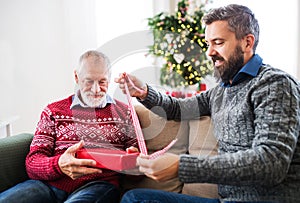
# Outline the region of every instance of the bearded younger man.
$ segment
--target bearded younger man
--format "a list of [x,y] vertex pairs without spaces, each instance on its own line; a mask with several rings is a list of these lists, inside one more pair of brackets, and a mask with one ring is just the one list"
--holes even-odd
[[[116,82],[120,82],[120,87],[124,92],[124,84],[126,80],[132,96],[138,97],[140,102],[153,111],[159,109],[155,113],[166,116],[169,120],[184,120],[197,119],[201,116],[210,116],[214,127],[214,134],[218,142],[218,155],[212,156],[195,156],[188,154],[179,155],[168,153],[155,159],[149,159],[149,156],[140,156],[137,160],[139,170],[155,180],[164,181],[177,177],[184,183],[209,183],[218,184],[219,198],[211,199],[163,191],[144,189],[129,190],[122,198],[121,203],[144,202],[166,203],[183,202],[195,203],[208,202],[261,202],[275,203],[300,202],[300,142],[299,138],[300,126],[300,85],[299,81],[285,72],[264,63],[262,59],[255,51],[259,41],[259,24],[253,13],[247,6],[232,4],[227,6],[214,9],[204,16],[205,30],[205,36],[208,46],[207,54],[211,57],[214,64],[215,75],[220,84],[191,98],[178,99],[162,94],[149,85],[145,85],[135,77],[129,75],[116,78]],[[161,108],[152,108],[160,105]]]
[[75,95],[72,95],[65,99],[49,104],[43,111],[30,147],[30,151],[26,159],[26,167],[28,175],[31,179],[20,184],[0,194],[0,202],[82,202],[103,202],[107,203],[118,202],[120,197],[118,186],[119,173],[111,170],[96,168],[96,161],[88,159],[77,159],[75,156],[76,152],[85,145],[85,147],[95,147],[99,146],[114,147],[124,150],[132,146],[138,146],[132,128],[130,127],[131,121],[130,112],[127,105],[111,98],[107,93],[108,86],[110,78],[110,64],[108,58],[103,54],[97,51],[88,51],[81,56],[79,62],[79,66],[75,71],[76,90]]

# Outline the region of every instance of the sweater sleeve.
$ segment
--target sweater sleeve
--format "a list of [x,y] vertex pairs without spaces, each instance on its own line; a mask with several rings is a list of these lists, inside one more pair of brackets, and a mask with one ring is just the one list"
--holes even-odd
[[[248,111],[253,113],[253,118],[250,116],[245,116],[246,121],[252,123],[252,129],[242,129],[242,123],[236,125],[223,126],[226,131],[231,132],[230,129],[239,127],[239,131],[234,135],[230,133],[226,139],[224,135],[220,134],[219,140],[229,148],[237,147],[238,143],[235,138],[242,138],[247,141],[244,149],[237,149],[229,152],[224,151],[220,154],[212,157],[197,156],[181,155],[180,160],[179,173],[179,177],[182,182],[205,182],[222,184],[227,185],[265,185],[269,187],[281,183],[286,177],[293,157],[300,156],[294,154],[299,134],[299,117],[300,113],[299,102],[299,93],[298,84],[287,77],[275,76],[273,75],[269,77],[260,79],[258,84],[252,86],[247,97],[244,96],[246,103],[250,103],[249,108],[245,108],[245,115]],[[254,132],[250,136],[249,132]],[[229,120],[224,119],[226,123]],[[235,115],[230,116],[235,118]]]
[[28,175],[31,179],[48,180],[53,180],[57,179],[63,175],[58,165],[58,160],[61,155],[55,155],[53,154],[55,142],[55,137],[54,122],[51,118],[51,112],[47,107],[42,113],[39,121],[37,127],[33,140],[31,144],[29,153],[26,158],[26,168]]

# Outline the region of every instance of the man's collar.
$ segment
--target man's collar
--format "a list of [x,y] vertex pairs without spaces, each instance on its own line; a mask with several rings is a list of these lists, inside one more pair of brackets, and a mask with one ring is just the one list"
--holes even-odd
[[221,86],[225,87],[229,87],[237,84],[243,81],[250,76],[251,78],[256,77],[262,64],[262,58],[257,54],[255,54],[241,69],[234,77],[232,81],[232,84],[226,84],[222,82],[221,85]]
[[[80,90],[76,91],[74,95],[72,97],[72,103],[70,107],[70,109],[74,108],[75,106],[79,106],[85,108],[89,108],[89,106],[88,106],[81,101],[79,97],[79,91]],[[106,94],[106,103],[105,107],[108,104],[115,104],[115,102],[110,95]],[[97,108],[102,108],[104,107],[100,107],[100,106]]]

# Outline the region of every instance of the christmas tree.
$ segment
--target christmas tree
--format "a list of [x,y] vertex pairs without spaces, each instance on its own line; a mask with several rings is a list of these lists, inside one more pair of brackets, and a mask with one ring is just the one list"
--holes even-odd
[[204,7],[203,3],[197,8],[192,15],[188,13],[189,5],[189,0],[183,0],[178,3],[175,14],[170,14],[162,12],[156,15],[152,18],[148,18],[148,25],[153,32],[154,42],[152,46],[151,45],[149,53],[157,57],[162,57],[164,62],[161,71],[160,80],[161,84],[176,88],[177,87],[187,86],[199,83],[207,75],[212,73],[213,68],[210,60],[207,58],[206,53],[207,48],[204,37],[204,28],[201,20],[205,13]]

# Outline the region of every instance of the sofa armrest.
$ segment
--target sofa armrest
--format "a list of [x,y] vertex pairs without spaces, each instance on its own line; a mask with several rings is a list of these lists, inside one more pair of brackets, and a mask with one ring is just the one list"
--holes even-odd
[[20,134],[0,139],[0,181],[0,192],[9,188],[20,182],[24,181],[28,178],[25,167],[25,158],[29,151],[30,144],[33,138],[33,134],[27,133]]

